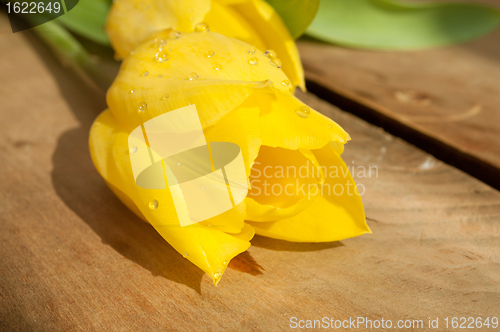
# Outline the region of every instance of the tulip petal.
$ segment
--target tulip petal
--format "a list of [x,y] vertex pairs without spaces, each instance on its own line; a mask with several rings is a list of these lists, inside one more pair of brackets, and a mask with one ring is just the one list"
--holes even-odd
[[[299,242],[322,242],[337,241],[371,232],[366,223],[363,206],[360,195],[354,191],[355,184],[344,162],[331,146],[327,144],[324,148],[313,151],[321,165],[332,171],[333,166],[337,171],[338,177],[327,176],[325,184],[322,188],[324,193],[318,196],[304,211],[294,217],[271,222],[248,222],[255,230],[257,234],[283,240]],[[339,188],[343,189],[342,195]],[[350,188],[350,194],[346,191]]]
[[[276,90],[289,95],[291,89],[279,83],[286,79],[285,73],[273,66],[263,52],[258,51],[250,56],[247,51],[250,46],[246,43],[211,32],[202,33],[186,33],[177,39],[168,39],[166,50],[168,59],[161,62],[155,60],[156,53],[161,52],[151,39],[136,49],[123,63],[116,79],[108,91],[107,98],[108,106],[117,119],[131,129],[154,117],[190,104],[195,104],[203,127],[213,125],[247,98],[256,90],[274,85]],[[138,112],[141,103],[147,103],[147,112]],[[248,60],[254,57],[258,59],[258,65],[251,65]],[[168,38],[168,33],[156,35],[160,38]]]
[[288,77],[290,81],[294,86],[298,86],[305,91],[305,85],[304,74],[300,59],[299,53],[292,37],[290,33],[278,14],[268,3],[263,0],[254,0],[234,5],[234,7],[248,22],[252,22],[253,26],[261,38],[268,47],[274,49],[277,53],[279,58],[283,64],[283,70]]
[[317,195],[313,195],[310,199],[306,197],[301,198],[298,202],[288,207],[284,208],[277,207],[270,205],[261,204],[256,201],[250,197],[246,197],[246,206],[247,210],[246,220],[254,222],[265,222],[274,221],[287,218],[290,218],[302,212],[306,208],[310,205],[311,201],[315,199]]
[[260,121],[262,144],[273,147],[280,147],[288,149],[305,149],[310,150],[322,148],[331,141],[342,143],[346,143],[351,138],[339,125],[329,118],[310,108],[295,97],[289,97],[278,93],[274,95],[259,93],[254,99],[256,103],[263,105],[267,105],[267,108],[262,108],[260,116]]
[[261,146],[258,156],[254,163],[250,177],[250,183],[252,187],[247,197],[247,220],[263,222],[291,217],[299,213],[310,205],[318,193],[317,186],[322,182],[324,177],[317,165],[317,161],[314,155],[308,151],[291,150],[280,148],[274,148],[266,146]]
[[244,229],[241,236],[243,240],[235,236],[219,231],[210,229],[210,227],[197,224],[184,227],[155,226],[155,228],[162,237],[177,251],[205,272],[213,279],[214,285],[218,283],[227,266],[228,262],[237,255],[247,250],[250,246],[250,242],[245,239],[253,237],[253,230],[249,225],[245,225]]
[[[92,158],[97,169],[119,198],[135,213],[140,217],[150,222],[155,229],[180,253],[208,274],[214,279],[214,283],[218,282],[229,260],[247,249],[250,245],[249,240],[253,235],[253,229],[242,221],[245,215],[245,202],[230,210],[206,221],[180,228],[175,208],[169,188],[161,190],[139,188],[135,183],[130,164],[128,145],[128,134],[124,127],[115,119],[110,111],[106,109],[95,121],[91,129],[90,138],[90,148]],[[155,198],[159,203],[156,209],[151,209],[148,204]],[[235,233],[234,235],[225,232]]]
[[259,125],[259,108],[253,105],[250,102],[246,101],[236,109],[225,116],[215,125],[204,129],[205,137],[208,142],[231,142],[237,144],[240,148],[244,159],[247,178],[250,176],[252,165],[257,157],[261,144]]
[[243,41],[255,47],[260,50],[265,51],[267,48],[265,44],[252,24],[245,19],[237,10],[230,6],[221,5],[217,2],[213,2],[210,11],[205,15],[204,20],[210,27],[210,31],[222,34],[223,35]]
[[136,0],[120,0],[113,3],[107,19],[106,30],[114,49],[123,60],[127,56],[140,44],[159,31],[172,28],[178,30],[186,32],[193,31],[195,24],[203,20],[203,18],[210,9],[211,0],[178,0],[158,1]]

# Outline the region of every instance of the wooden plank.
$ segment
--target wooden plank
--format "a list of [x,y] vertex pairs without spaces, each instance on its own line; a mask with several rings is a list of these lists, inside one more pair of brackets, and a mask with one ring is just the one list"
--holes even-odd
[[386,52],[355,50],[312,41],[300,41],[299,47],[311,91],[353,113],[381,126],[393,133],[430,152],[441,159],[500,189],[500,42],[500,28],[486,36],[474,41],[454,46],[414,52]]
[[300,95],[304,100],[344,126],[354,139],[347,146],[344,158],[348,165],[379,167],[378,177],[356,179],[367,188],[363,197],[373,234],[336,243],[310,244],[289,243],[256,236],[249,251],[232,261],[219,286],[215,288],[208,277],[177,253],[148,225],[139,220],[115,198],[93,167],[88,150],[88,132],[93,119],[105,107],[103,95],[90,89],[68,70],[60,66],[44,47],[24,34],[0,35],[0,76],[4,84],[0,85],[2,108],[0,115],[0,198],[0,223],[0,331],[102,331],[148,331],[287,330],[290,325],[290,318],[307,319],[366,317],[370,319],[422,319],[427,324],[428,317],[441,317],[440,328],[444,317],[498,316],[500,259],[500,193],[408,144],[310,95]]

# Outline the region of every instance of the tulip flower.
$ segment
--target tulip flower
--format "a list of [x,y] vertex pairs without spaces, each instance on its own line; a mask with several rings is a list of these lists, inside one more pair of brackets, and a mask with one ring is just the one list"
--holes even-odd
[[270,5],[263,0],[131,0],[116,0],[112,6],[107,18],[106,31],[114,49],[119,57],[124,58],[130,54],[138,45],[158,32],[170,28],[183,32],[202,31],[209,26],[211,31],[249,43],[261,51],[271,49],[278,53],[285,73],[293,86],[298,86],[305,90],[304,75],[297,48],[291,35],[279,16]]
[[[208,274],[216,285],[231,259],[248,248],[255,233],[274,238],[302,242],[336,241],[370,232],[366,224],[360,195],[328,191],[321,192],[322,188],[338,185],[356,186],[340,155],[349,136],[338,124],[309,107],[292,95],[293,88],[288,78],[276,63],[274,55],[261,52],[251,45],[213,32],[180,33],[168,29],[147,40],[125,59],[118,75],[107,94],[108,109],[95,120],[90,132],[90,148],[93,161],[97,169],[120,200],[137,215],[149,223],[181,254]],[[250,191],[243,201],[228,211],[204,221],[187,226],[180,227],[173,199],[182,198],[182,192],[165,189],[146,189],[136,186],[131,165],[128,137],[132,130],[148,120],[191,104],[195,104],[207,142],[229,142],[237,144],[241,150]],[[308,176],[282,176],[269,171],[281,168],[298,169]],[[286,193],[270,194],[258,187],[267,180],[272,188],[286,188]],[[329,176],[333,167],[339,170],[340,176]]]

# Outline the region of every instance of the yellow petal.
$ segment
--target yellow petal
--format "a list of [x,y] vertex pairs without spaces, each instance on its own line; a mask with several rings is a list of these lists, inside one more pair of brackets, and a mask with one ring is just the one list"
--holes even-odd
[[215,0],[214,2],[226,5],[234,5],[232,4],[242,3],[250,1],[251,0]]
[[371,232],[366,223],[363,206],[359,193],[354,190],[355,184],[344,162],[331,146],[328,145],[321,149],[313,151],[321,165],[326,167],[329,173],[336,168],[338,176],[327,176],[325,184],[322,188],[323,192],[305,209],[299,214],[293,217],[272,222],[248,222],[255,230],[257,234],[283,240],[299,242],[321,242],[336,241]]
[[207,142],[231,142],[237,144],[240,148],[244,159],[247,178],[250,176],[252,166],[258,154],[261,144],[259,124],[259,108],[247,100],[234,110],[222,118],[216,125],[209,127],[204,131]]
[[[126,58],[116,79],[108,91],[107,100],[110,110],[120,122],[131,129],[154,117],[190,104],[195,104],[203,127],[211,126],[241,103],[257,89],[261,89],[273,84],[277,90],[290,95],[290,88],[279,83],[287,78],[282,71],[270,64],[263,52],[258,51],[252,55],[248,54],[249,44],[211,32],[185,33],[179,39],[168,40],[167,56],[168,60],[156,61],[155,57],[159,50],[151,39],[136,49],[133,55]],[[138,107],[147,103],[147,111],[141,112]],[[259,64],[253,65],[248,61],[255,57]]]
[[[315,156],[308,151],[291,150],[280,148],[274,148],[266,146],[261,146],[258,156],[254,163],[250,177],[251,188],[247,197],[247,220],[256,221],[268,221],[291,217],[299,213],[311,204],[317,194],[317,185],[322,182],[323,176],[318,168]],[[314,193],[310,190],[313,188]]]
[[201,22],[206,13],[210,10],[210,0],[165,0],[161,1],[141,0],[120,0],[113,3],[107,18],[106,31],[114,49],[118,54],[123,59],[131,53],[136,47],[159,31],[172,28],[178,30],[187,32],[192,31],[196,23]]
[[262,51],[264,51],[268,48],[261,38],[261,37],[253,25],[249,22],[234,8],[230,6],[222,5],[217,2],[213,2],[210,11],[205,15],[204,20],[210,27],[210,31],[243,41],[253,46]]
[[[128,143],[128,132],[113,116],[109,110],[102,113],[95,121],[91,129],[90,138],[90,150],[93,161],[97,169],[120,199],[133,211],[140,217],[149,221],[166,240],[181,254],[187,253],[187,258],[212,277],[217,284],[230,259],[247,249],[250,245],[249,240],[253,235],[252,228],[243,223],[246,208],[244,201],[236,207],[204,222],[180,228],[170,189],[157,190],[140,188],[135,184],[129,158]],[[156,209],[150,209],[151,200],[158,200],[158,205]],[[234,235],[225,232],[235,233]]]
[[280,147],[290,149],[304,149],[311,150],[321,148],[331,141],[342,143],[346,142],[351,139],[348,134],[336,123],[332,120],[309,107],[296,98],[284,95],[278,93],[274,95],[259,93],[253,99],[261,105],[268,105],[261,109],[260,121],[262,144],[273,147]]
[[221,277],[225,270],[229,261],[237,255],[248,249],[250,245],[249,238],[253,237],[254,231],[249,225],[245,225],[240,235],[243,239],[238,238],[238,234],[234,236],[220,231],[210,229],[210,227],[197,224],[193,224],[185,227],[154,226],[158,232],[173,248],[208,274],[213,280],[215,285],[219,282]]
[[301,87],[302,90],[305,90],[304,74],[299,55],[296,45],[287,28],[277,13],[268,3],[263,0],[253,0],[234,5],[234,8],[249,22],[250,22],[268,48],[274,49],[277,53],[279,58],[283,64],[283,70],[293,85]]

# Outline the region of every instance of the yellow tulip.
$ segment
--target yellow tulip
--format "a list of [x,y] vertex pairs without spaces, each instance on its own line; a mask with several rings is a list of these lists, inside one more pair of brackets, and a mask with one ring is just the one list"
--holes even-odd
[[140,44],[158,32],[171,28],[183,32],[191,32],[196,29],[201,30],[207,27],[199,22],[205,22],[212,32],[216,32],[248,43],[263,51],[270,49],[276,51],[283,65],[283,70],[293,86],[298,86],[305,90],[304,75],[298,51],[291,35],[279,16],[270,5],[263,0],[120,0],[116,0],[112,6],[108,16],[106,30],[114,49],[121,58],[125,58]]
[[[275,66],[269,56],[246,43],[211,32],[196,32],[177,34],[167,29],[141,44],[124,60],[119,73],[107,94],[108,109],[95,120],[90,132],[90,148],[93,161],[99,172],[122,202],[141,218],[149,223],[181,254],[208,274],[216,285],[231,259],[248,248],[255,233],[279,239],[302,242],[336,241],[370,232],[365,222],[363,206],[359,194],[341,195],[325,192],[321,194],[320,189],[337,184],[355,185],[340,155],[349,136],[338,124],[307,106],[293,96],[291,83],[281,69]],[[210,142],[233,142],[241,148],[248,182],[252,187],[246,199],[235,207],[213,218],[184,227],[180,227],[173,200],[183,194],[169,189],[144,189],[136,186],[129,157],[128,137],[132,130],[146,121],[190,104],[196,106],[206,140]],[[310,175],[293,182],[292,177],[266,176],[266,171],[276,166],[306,169]],[[285,186],[292,191],[302,186],[306,189],[290,195],[268,195],[259,191],[259,180],[266,180],[275,186]],[[332,177],[327,173],[333,166],[343,171],[339,177]]]

